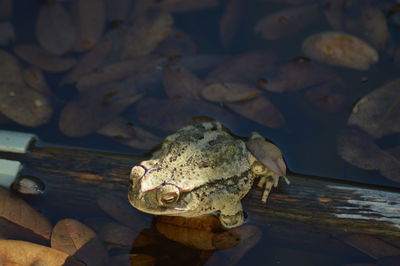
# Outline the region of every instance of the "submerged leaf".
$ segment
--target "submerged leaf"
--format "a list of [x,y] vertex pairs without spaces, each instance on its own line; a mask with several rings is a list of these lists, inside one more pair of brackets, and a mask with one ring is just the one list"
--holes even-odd
[[324,32],[312,35],[305,39],[302,46],[303,52],[309,57],[317,61],[331,65],[351,68],[364,71],[368,70],[371,65],[378,62],[379,56],[377,52],[369,44],[354,36],[341,32]]
[[196,75],[189,71],[180,67],[172,66],[170,67],[165,67],[163,70],[163,77],[164,89],[166,93],[170,98],[175,97],[181,97],[191,99],[199,99],[200,90],[203,88],[204,84]]
[[201,94],[203,98],[210,101],[220,103],[234,102],[243,101],[254,98],[262,93],[260,90],[246,83],[232,82],[227,82],[223,83],[212,83],[202,89]]
[[56,2],[48,5],[42,5],[40,9],[38,17],[36,23],[36,32],[37,38],[41,46],[50,52],[59,55],[63,54],[71,50],[76,40],[76,32],[74,27],[70,16],[67,11],[61,3]]
[[219,33],[220,39],[223,45],[226,47],[230,45],[237,30],[238,25],[242,14],[241,9],[243,7],[244,1],[242,0],[230,0],[228,4],[227,4],[225,8],[224,13],[220,21],[219,28]]
[[85,225],[76,220],[72,219],[62,219],[54,226],[51,237],[51,247],[66,253],[72,255],[88,242],[88,241],[96,236],[96,233],[91,229]]
[[365,234],[354,234],[345,238],[344,241],[348,244],[361,251],[374,259],[378,259],[383,257],[400,256],[400,249],[390,245],[387,243],[381,240]]
[[396,182],[400,182],[400,158],[396,158],[389,152],[383,150],[372,141],[371,137],[364,133],[354,129],[346,129],[339,134],[337,140],[337,147],[339,155],[346,161],[351,164],[366,170],[379,170],[382,175]]
[[364,130],[374,137],[379,138],[394,133],[400,132],[400,78],[387,83],[364,96],[354,107],[352,112],[348,120],[348,125],[356,125]]
[[241,115],[262,125],[273,128],[277,128],[282,127],[285,123],[285,119],[282,113],[270,102],[266,96],[260,96],[246,101],[235,103],[227,103],[226,105],[228,108]]

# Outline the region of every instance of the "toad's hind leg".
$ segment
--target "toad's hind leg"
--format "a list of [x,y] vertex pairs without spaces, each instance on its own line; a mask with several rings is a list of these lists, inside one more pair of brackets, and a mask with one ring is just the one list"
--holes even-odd
[[240,201],[227,201],[224,203],[225,207],[221,209],[219,214],[218,217],[220,221],[224,228],[231,228],[239,226],[243,224],[244,220],[244,215]]

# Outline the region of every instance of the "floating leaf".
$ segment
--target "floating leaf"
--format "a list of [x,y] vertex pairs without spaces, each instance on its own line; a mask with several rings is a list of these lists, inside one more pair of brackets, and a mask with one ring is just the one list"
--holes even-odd
[[28,242],[16,240],[8,240],[0,239],[0,254],[1,262],[5,265],[52,265],[56,266],[59,265],[63,265],[68,256],[66,253],[44,246]]
[[100,128],[104,126],[126,109],[129,106],[141,98],[142,94],[138,93],[135,87],[120,83],[110,83],[101,87],[94,87],[78,97],[78,99],[71,101],[65,106],[60,115],[59,126],[60,130],[67,136],[78,137],[88,135]]
[[282,113],[269,101],[267,97],[263,96],[259,96],[257,97],[246,101],[235,103],[227,103],[226,106],[230,109],[239,114],[247,118],[267,127],[278,128],[284,125],[285,119]]
[[212,83],[203,88],[201,92],[202,97],[210,101],[220,103],[235,102],[247,100],[255,97],[261,94],[260,90],[246,83],[232,82],[227,82],[223,83]]
[[164,89],[166,93],[170,98],[177,97],[181,97],[191,99],[200,99],[199,94],[201,89],[203,88],[204,84],[196,75],[189,71],[184,68],[173,66],[163,68],[163,79]]
[[0,209],[0,216],[10,221],[27,229],[32,231],[39,236],[45,239],[49,240],[52,227],[48,220],[42,215],[31,207],[23,200],[13,195],[8,191],[0,187],[0,206],[2,206]]
[[348,120],[348,125],[356,125],[364,130],[374,137],[379,138],[394,133],[400,132],[400,78],[387,83],[369,93],[359,100],[355,106]]
[[324,32],[322,33],[314,34],[305,39],[302,46],[303,52],[309,57],[317,61],[331,65],[351,68],[365,71],[369,69],[370,65],[377,63],[379,58],[378,52],[368,44],[362,40],[354,36],[340,32]]
[[72,67],[76,64],[76,60],[72,58],[63,58],[51,55],[38,46],[27,44],[22,45],[18,45],[14,47],[14,51],[16,54],[18,56],[29,63],[38,67],[45,71],[54,72],[64,72]]
[[173,17],[168,12],[159,10],[151,10],[151,14],[147,14],[136,18],[133,23],[131,27],[127,29],[123,38],[122,58],[130,58],[150,54],[163,40],[167,38],[172,29]]
[[77,0],[73,2],[75,4],[74,9],[74,19],[77,23],[78,39],[74,48],[78,51],[85,51],[90,49],[95,46],[100,39],[103,33],[105,25],[106,19],[106,13],[105,4],[104,0]]
[[318,14],[318,5],[312,5],[290,8],[285,9],[269,15],[263,18],[256,24],[254,29],[256,33],[260,33],[264,39],[271,40],[277,40],[297,33],[308,25],[316,19]]
[[42,5],[40,8],[38,17],[36,23],[36,35],[40,45],[48,51],[54,54],[61,55],[71,50],[76,40],[76,32],[74,27],[70,16],[67,11],[61,3],[56,2],[48,5]]
[[382,175],[396,182],[400,182],[400,158],[396,158],[389,152],[383,150],[372,141],[371,137],[364,133],[354,129],[348,129],[343,131],[338,135],[337,142],[337,147],[339,155],[346,161],[351,164],[366,170],[379,170]]
[[23,80],[21,70],[16,59],[10,54],[4,51],[0,50],[0,76],[0,111],[9,118],[20,124],[27,126],[38,126],[47,122],[50,118],[52,114],[52,108],[48,99],[41,94],[32,89],[27,88]]
[[67,218],[61,220],[54,226],[51,237],[51,244],[52,248],[54,248],[70,255],[72,255],[83,246],[91,239],[95,237],[96,233],[91,229],[77,220]]
[[268,70],[273,67],[275,63],[278,59],[278,56],[271,52],[265,51],[252,51],[234,57],[224,62],[207,75],[206,80],[208,82],[254,82],[258,77],[258,75]]
[[104,38],[90,51],[81,57],[75,67],[75,68],[70,71],[63,79],[61,83],[63,84],[67,84],[76,82],[81,77],[93,71],[99,67],[105,60],[110,53],[113,47],[113,43],[111,39]]
[[385,242],[381,240],[365,234],[354,234],[345,238],[344,241],[348,244],[361,251],[374,259],[378,259],[383,257],[396,256],[400,256],[400,249],[390,245]]

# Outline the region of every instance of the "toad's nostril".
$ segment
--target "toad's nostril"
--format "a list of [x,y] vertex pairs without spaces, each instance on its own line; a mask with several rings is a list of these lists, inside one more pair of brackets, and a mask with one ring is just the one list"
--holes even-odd
[[145,168],[139,165],[140,166],[134,166],[131,171],[131,179],[138,179],[140,178],[145,174],[146,170]]

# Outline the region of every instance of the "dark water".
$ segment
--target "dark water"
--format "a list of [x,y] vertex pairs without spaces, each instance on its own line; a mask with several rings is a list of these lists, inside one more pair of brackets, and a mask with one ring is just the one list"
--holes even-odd
[[[255,130],[275,143],[281,150],[291,172],[330,178],[342,179],[400,188],[399,184],[380,175],[378,171],[366,171],[351,165],[343,160],[337,153],[336,140],[338,133],[347,127],[347,121],[355,102],[369,92],[382,85],[387,81],[399,77],[399,66],[395,66],[392,51],[399,48],[399,28],[389,23],[389,40],[385,49],[379,51],[380,59],[378,63],[371,66],[367,72],[337,67],[332,68],[346,83],[346,88],[339,88],[337,92],[343,94],[346,100],[336,112],[330,113],[317,108],[308,101],[304,95],[307,88],[290,93],[268,93],[271,101],[285,118],[286,124],[279,128],[269,128],[235,114],[237,126],[231,130],[237,135],[245,137]],[[322,13],[326,4],[320,4],[318,18],[297,32],[277,40],[265,40],[253,30],[254,24],[267,14],[295,6],[303,6],[307,4],[292,5],[259,1],[245,1],[239,15],[240,20],[231,44],[225,48],[219,40],[219,22],[228,1],[222,1],[222,5],[199,11],[173,13],[175,27],[187,33],[197,45],[197,54],[237,55],[259,49],[269,50],[279,55],[283,63],[305,55],[301,50],[301,42],[309,35],[317,32],[333,30]],[[292,235],[296,238],[307,238],[303,235],[298,235],[302,228],[292,228],[280,234],[279,227],[270,228],[266,225],[261,227],[265,235],[252,250],[240,260],[240,265],[341,265],[355,263],[373,263],[373,260],[345,245],[328,232],[317,234],[309,234],[309,240],[291,241],[288,236]],[[60,112],[69,101],[78,97],[79,93],[73,85],[62,86],[58,84],[65,73],[45,73],[46,80],[53,93],[52,100],[54,111],[52,118],[48,123],[37,127],[25,127],[12,122],[1,124],[2,129],[36,133],[46,145],[55,144],[127,154],[142,154],[146,151],[123,145],[110,138],[96,134],[77,138],[68,137],[61,133],[58,126]],[[46,1],[26,1],[15,1],[15,10],[11,19],[17,35],[16,44],[35,41],[34,24],[39,9]],[[400,145],[399,133],[395,133],[373,141],[383,148],[390,148]],[[353,11],[371,2],[387,16],[389,8],[395,5],[395,1],[384,1],[377,3],[370,1],[360,1],[352,6]],[[133,105],[125,110],[122,115],[132,120],[137,125],[142,126],[164,138],[168,134],[139,123]],[[162,85],[148,89],[148,95],[160,97],[164,95]],[[41,209],[46,209],[46,198],[37,201],[33,200],[33,204]],[[56,221],[63,217],[63,213],[48,214]],[[12,53],[13,44],[3,48]],[[206,71],[197,74],[201,79],[207,75]],[[107,23],[107,31],[113,27],[112,23]],[[62,1],[66,7],[70,6],[69,1]],[[84,220],[89,217],[76,217]],[[78,52],[69,55],[78,56]],[[21,61],[22,66],[28,65]]]

